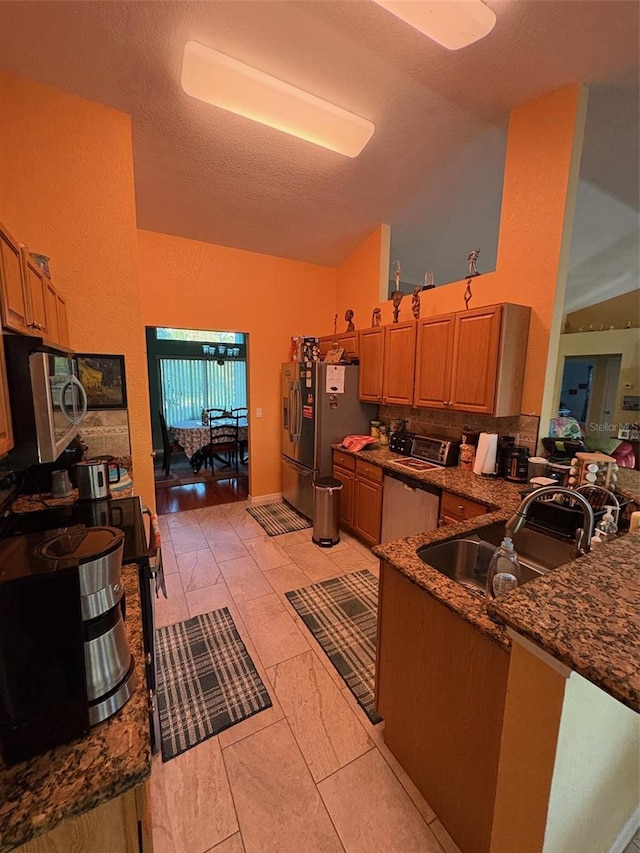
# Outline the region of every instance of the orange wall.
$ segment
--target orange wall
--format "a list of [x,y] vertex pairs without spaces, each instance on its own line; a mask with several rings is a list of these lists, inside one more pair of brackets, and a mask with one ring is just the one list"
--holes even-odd
[[[143,325],[245,332],[249,334],[250,494],[256,496],[280,492],[280,365],[289,358],[290,336],[298,334],[314,335],[321,329],[332,330],[336,299],[336,269],[141,230],[138,234]],[[256,417],[257,407],[264,411],[261,419]]]
[[[539,414],[541,408],[556,288],[561,260],[561,252],[579,101],[579,86],[570,86],[514,109],[510,115],[496,271],[474,279],[471,308],[505,301],[532,306],[532,313],[522,405],[522,412]],[[379,268],[374,258],[374,232],[339,269],[338,280],[357,282],[357,296],[347,287],[338,287],[338,316],[356,303],[365,322],[356,323],[358,328],[369,327],[372,309],[379,304]],[[421,294],[421,316],[465,310],[463,295],[467,281],[460,281]],[[403,298],[399,320],[411,319],[411,296]],[[381,303],[383,324],[391,321],[391,302]]]
[[[345,260],[337,269],[339,311],[338,316],[338,332],[344,331],[347,327],[343,320],[345,309],[354,310],[354,323],[357,329],[369,328],[371,325],[373,308],[378,304],[378,294],[380,271],[380,259],[382,247],[382,226],[378,226]],[[385,317],[385,310],[390,303],[384,303],[382,322],[391,322],[391,308],[388,309],[389,317]],[[372,287],[375,288],[375,301],[372,301]],[[332,327],[323,331],[327,335],[333,331]]]
[[67,300],[71,347],[79,351],[125,354],[131,438],[136,488],[147,502],[154,501],[145,345],[140,303],[130,119],[128,115],[30,81],[0,73],[0,218],[18,239],[29,244],[31,250],[50,256],[53,280]]

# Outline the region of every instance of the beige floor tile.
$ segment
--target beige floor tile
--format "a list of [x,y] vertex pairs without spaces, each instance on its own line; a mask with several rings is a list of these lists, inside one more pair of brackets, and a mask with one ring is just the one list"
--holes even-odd
[[228,511],[226,516],[235,531],[243,540],[266,537],[267,535],[265,531],[262,527],[247,511],[247,507],[234,504],[234,508]]
[[166,537],[170,535],[170,529],[168,520],[169,516],[167,515],[158,515],[158,524],[160,532],[162,537]]
[[221,580],[221,573],[210,549],[206,548],[177,555],[177,562],[185,593],[198,589],[214,585]]
[[199,525],[196,521],[195,523],[172,528],[171,533],[171,537],[173,546],[176,556],[187,552],[208,549],[208,543]]
[[199,519],[200,526],[205,535],[211,535],[234,532],[233,528],[224,514],[216,514],[218,515],[204,516],[200,516]]
[[362,542],[358,538],[347,532],[341,532],[341,541],[347,544],[370,561],[374,563],[379,559],[372,554],[370,546]]
[[220,564],[220,569],[228,588],[237,604],[272,593],[272,588],[258,567],[252,557],[247,555],[236,559],[225,561]]
[[214,847],[209,849],[206,853],[245,853],[245,850],[240,833],[236,833],[223,841]]
[[161,545],[162,553],[162,562],[165,575],[176,573],[178,570],[178,565],[170,536],[168,535],[163,536]]
[[286,721],[282,720],[224,750],[224,756],[246,853],[323,853],[343,853],[342,847]]
[[276,540],[281,537],[264,537],[249,538],[244,541],[245,546],[262,571],[266,571],[286,565],[291,562],[290,558],[280,546]]
[[273,537],[279,547],[284,548],[284,546],[294,544],[302,544],[311,543],[312,528],[307,528],[305,529],[291,532]]
[[241,636],[247,633],[242,617],[225,583],[222,580],[216,584],[189,592],[185,595],[190,617],[208,613],[222,608],[227,607]]
[[345,688],[345,683],[318,642],[316,640],[303,621],[298,615],[285,597],[285,608],[290,612],[295,623],[307,641],[311,650],[316,656],[331,679],[341,691]]
[[312,543],[308,542],[283,546],[285,551],[293,562],[307,575],[312,582],[323,580],[340,574],[340,570],[319,547]]
[[435,820],[429,825],[432,831],[440,843],[445,852],[446,853],[462,853],[439,820]]
[[207,541],[218,563],[225,561],[248,556],[248,552],[242,541],[233,530],[226,530],[221,531],[217,530],[212,531],[206,530],[206,537]]
[[343,696],[356,715],[368,736],[376,743],[383,740],[383,723],[372,724],[364,711],[357,701],[355,697],[344,681],[342,681],[342,690]]
[[318,783],[318,788],[333,821],[347,853],[370,853],[375,850],[384,853],[441,853],[441,846],[378,751],[374,749],[366,753],[324,780]]
[[[170,851],[174,853],[198,853],[209,849],[238,831],[238,827],[232,797],[219,743],[215,736],[166,763],[155,762],[152,771],[152,795],[151,802],[154,839],[154,849]],[[161,797],[152,796],[161,790]],[[160,842],[156,848],[156,833]]]
[[373,747],[373,743],[368,738],[338,689],[318,660],[314,653],[310,651],[278,664],[267,672],[295,737],[315,782],[323,779]]
[[383,723],[377,727],[381,736],[376,741],[376,746],[396,777],[399,781],[426,822],[430,824],[436,817],[435,813],[429,804],[422,795],[403,768],[384,742],[383,731]]
[[373,565],[370,559],[365,555],[348,545],[344,548],[337,551],[333,549],[327,549],[327,557],[345,572],[352,572],[364,569],[371,570]]
[[165,579],[167,594],[167,600],[161,593],[159,597],[155,599],[155,616],[157,628],[183,621],[189,618],[189,613],[179,573],[166,575]]
[[198,526],[198,516],[196,510],[191,510],[168,514],[165,518],[167,518],[169,528],[171,532],[179,527],[190,526]]
[[268,677],[268,674],[262,663],[254,645],[249,636],[241,635],[247,650],[267,690],[272,701],[272,706],[230,727],[218,735],[219,742],[222,749],[269,726],[273,723],[284,718],[284,712],[278,699],[274,688]]
[[273,588],[280,596],[286,592],[298,589],[309,585],[309,579],[294,563],[290,563],[263,572],[264,576]]
[[277,595],[274,593],[239,605],[240,613],[263,664],[266,668],[310,649],[305,638],[294,622]]

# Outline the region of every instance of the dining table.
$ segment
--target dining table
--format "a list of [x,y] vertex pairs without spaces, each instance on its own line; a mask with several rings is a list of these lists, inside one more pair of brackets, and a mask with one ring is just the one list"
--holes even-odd
[[[189,461],[199,449],[211,443],[216,444],[216,432],[224,432],[223,426],[213,428],[213,434],[210,436],[210,427],[198,419],[176,422],[170,428],[176,439],[184,451]],[[238,425],[238,440],[241,447],[246,446],[248,438],[248,429],[246,425]],[[225,441],[222,436],[219,441]]]

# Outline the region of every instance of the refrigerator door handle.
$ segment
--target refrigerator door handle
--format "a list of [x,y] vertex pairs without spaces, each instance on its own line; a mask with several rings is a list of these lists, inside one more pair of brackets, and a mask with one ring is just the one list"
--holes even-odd
[[294,469],[296,472],[304,476],[309,476],[313,477],[316,472],[312,469],[308,468],[293,460],[292,459],[283,457],[283,461],[290,467]]
[[293,400],[295,401],[293,409],[294,413],[294,422],[293,441],[298,443],[300,439],[302,426],[302,416],[301,391],[300,382],[296,380],[293,384],[292,391]]

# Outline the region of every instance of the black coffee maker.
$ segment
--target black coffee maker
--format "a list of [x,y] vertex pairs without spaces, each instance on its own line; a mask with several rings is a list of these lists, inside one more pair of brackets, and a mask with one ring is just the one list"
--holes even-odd
[[52,471],[66,470],[69,474],[72,485],[76,487],[75,465],[82,460],[87,448],[79,437],[75,437],[61,454],[55,462],[49,463],[35,464],[16,474],[16,480],[20,490],[24,494],[51,491]]

